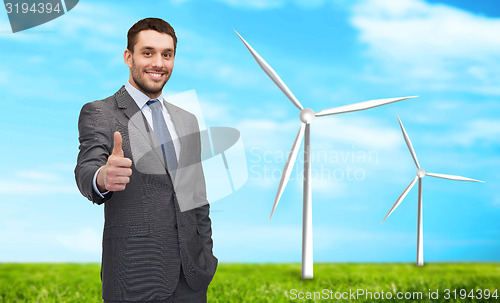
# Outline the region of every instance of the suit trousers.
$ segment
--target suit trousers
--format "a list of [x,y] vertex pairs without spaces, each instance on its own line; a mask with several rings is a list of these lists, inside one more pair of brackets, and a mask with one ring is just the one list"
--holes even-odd
[[[167,298],[163,300],[147,301],[141,302],[144,303],[207,303],[207,288],[197,291],[193,290],[187,283],[181,267],[180,273],[179,280],[176,288],[173,294]],[[132,303],[132,301],[121,302],[117,301],[106,301],[105,299],[104,303]]]

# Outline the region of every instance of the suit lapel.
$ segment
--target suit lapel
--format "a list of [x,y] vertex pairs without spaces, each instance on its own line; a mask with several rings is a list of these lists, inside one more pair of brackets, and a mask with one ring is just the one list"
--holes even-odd
[[145,141],[149,143],[151,148],[154,152],[158,159],[163,165],[165,167],[164,159],[160,149],[156,148],[160,145],[155,136],[152,132],[150,127],[147,121],[142,113],[136,103],[128,93],[125,88],[125,86],[121,86],[123,87],[115,94],[115,97],[118,107],[122,109],[129,120],[128,127],[133,127],[144,137]]

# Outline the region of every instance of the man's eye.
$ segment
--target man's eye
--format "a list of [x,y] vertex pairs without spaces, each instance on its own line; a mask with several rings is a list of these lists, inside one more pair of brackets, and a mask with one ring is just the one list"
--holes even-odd
[[149,52],[145,52],[144,55],[149,56],[152,54]]
[[164,57],[169,58],[173,56],[170,54],[164,54]]

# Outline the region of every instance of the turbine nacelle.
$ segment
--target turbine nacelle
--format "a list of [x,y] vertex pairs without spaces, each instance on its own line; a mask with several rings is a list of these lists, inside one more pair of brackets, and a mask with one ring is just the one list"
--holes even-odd
[[426,174],[426,173],[424,169],[421,168],[417,170],[416,174],[421,180]]
[[299,116],[300,120],[304,123],[309,124],[315,119],[315,113],[312,109],[308,108],[304,108],[300,113]]

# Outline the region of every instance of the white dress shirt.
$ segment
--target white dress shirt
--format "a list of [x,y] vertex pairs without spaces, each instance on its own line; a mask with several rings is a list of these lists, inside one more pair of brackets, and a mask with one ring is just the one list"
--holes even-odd
[[[152,111],[150,107],[146,104],[151,99],[128,82],[127,81],[125,88],[137,105],[145,117],[149,124],[150,128],[154,130],[152,116]],[[163,92],[157,99],[161,102],[162,106],[161,108],[166,123],[172,139],[177,159],[178,162],[179,159],[181,148],[179,137],[175,129],[175,127],[171,117],[167,109],[164,105],[163,100]],[[98,190],[97,185],[97,176],[102,167],[96,171],[93,180],[93,187],[96,193],[98,193],[103,199],[105,194],[109,193],[109,191],[102,193]]]

